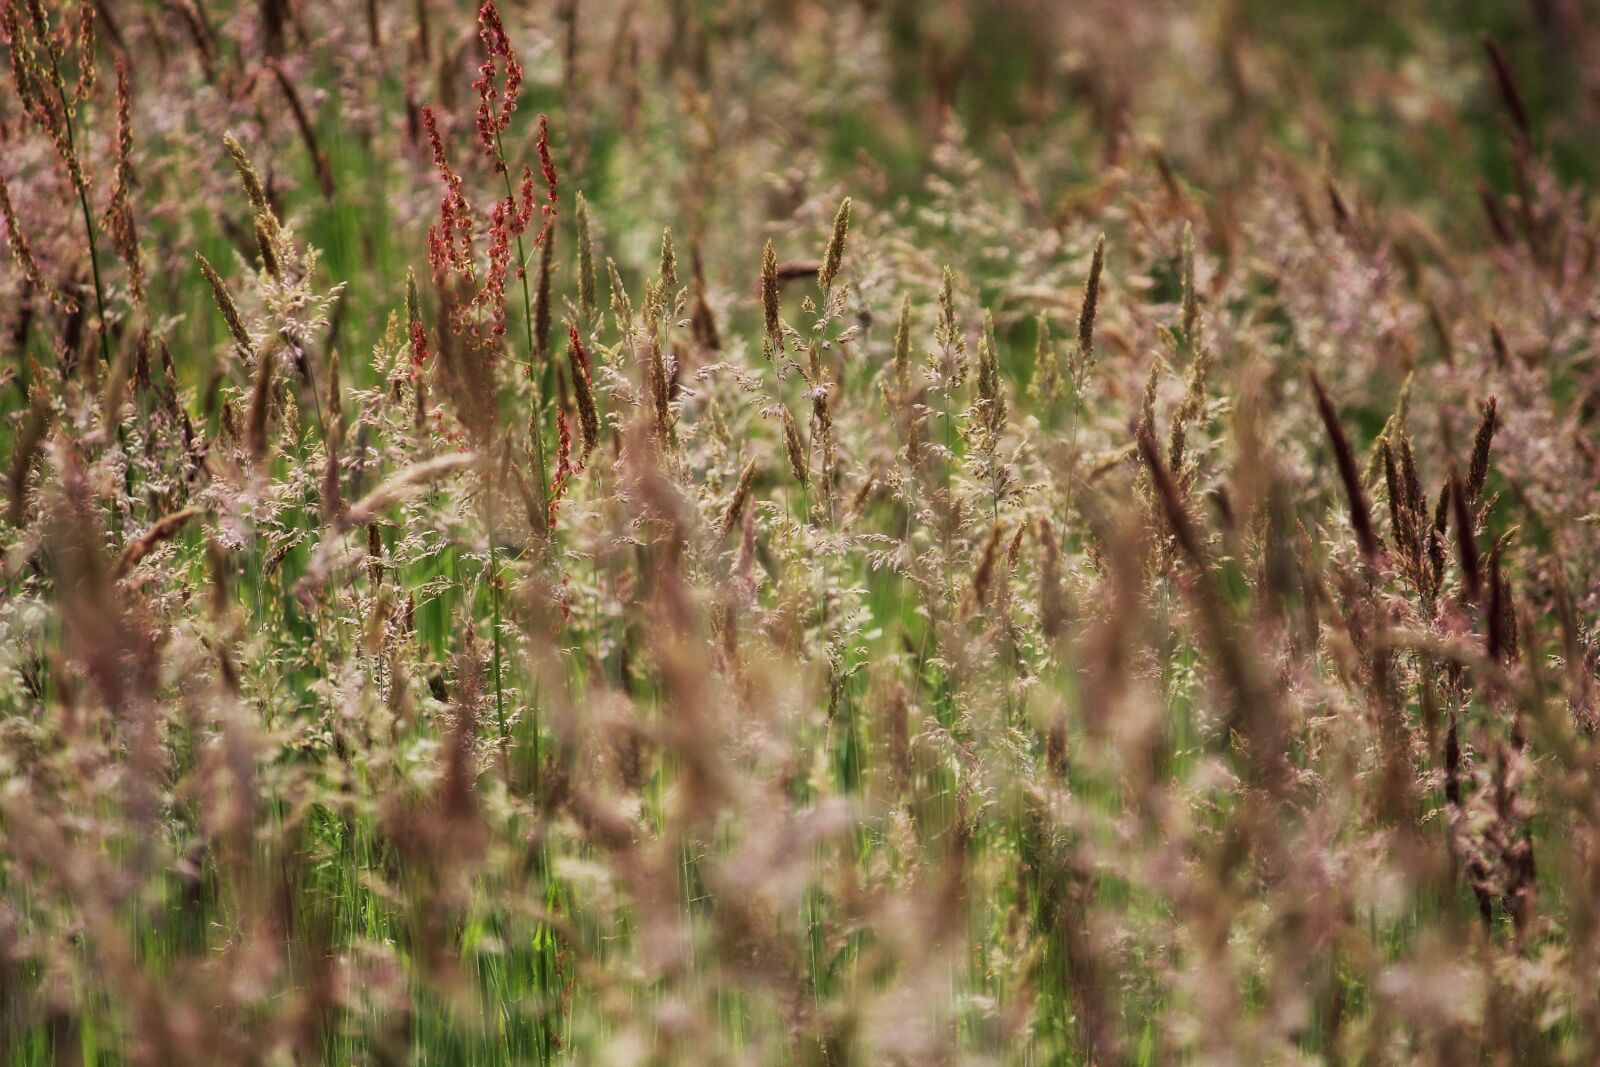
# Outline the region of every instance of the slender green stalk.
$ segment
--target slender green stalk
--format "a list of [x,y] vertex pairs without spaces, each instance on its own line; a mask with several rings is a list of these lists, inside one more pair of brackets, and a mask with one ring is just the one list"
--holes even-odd
[[82,216],[90,253],[90,260],[96,299],[102,355],[108,367],[112,360],[109,344],[109,329],[106,314],[106,304],[98,254],[96,232],[88,200],[86,183],[77,156],[72,110],[67,100],[58,56],[54,46],[47,43],[46,50],[51,58],[53,81],[62,109],[62,118],[69,155],[74,162],[70,169]]
[[[537,349],[534,336],[534,310],[527,274],[528,259],[520,232],[516,238],[520,282],[522,291],[525,331],[535,430],[533,440],[538,471],[538,499],[545,516],[549,514],[549,481],[546,454],[543,440],[544,422],[543,388],[539,376],[540,368],[535,365]],[[508,199],[515,197],[498,130],[495,135],[497,159]]]
[[[550,522],[549,477],[544,440],[544,403],[534,332],[535,315],[527,274],[527,257],[523,236],[519,233],[516,238],[520,282],[523,296],[523,312],[533,415],[533,442],[538,472],[538,501],[545,523]],[[507,729],[504,714],[501,677],[502,646],[500,592],[496,573],[491,586],[494,624],[494,669],[497,707],[503,752],[507,744]],[[535,931],[536,972],[535,984],[542,1001],[548,1002],[553,983],[548,956],[552,946],[553,932],[547,924],[540,922]],[[533,750],[534,796],[542,797],[542,759],[537,695],[529,702]],[[553,1032],[545,1010],[542,1006],[537,1044],[540,1062],[549,1062],[552,1057]],[[500,135],[496,130],[495,146],[507,197],[514,197]],[[539,873],[549,892],[550,885],[548,852],[542,843],[538,855]],[[490,529],[490,569],[496,572],[496,545],[494,531]],[[553,528],[546,528],[546,550],[554,534]]]

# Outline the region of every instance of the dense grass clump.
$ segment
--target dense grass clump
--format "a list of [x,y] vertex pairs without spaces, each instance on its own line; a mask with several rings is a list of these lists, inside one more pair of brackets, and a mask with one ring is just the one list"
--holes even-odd
[[1025,1064],[1600,1063],[1600,538],[1600,219],[1593,197],[1600,21],[1578,4],[1226,2],[595,0],[511,4],[0,0],[7,83],[0,109],[0,431],[0,1064],[1021,1063]]

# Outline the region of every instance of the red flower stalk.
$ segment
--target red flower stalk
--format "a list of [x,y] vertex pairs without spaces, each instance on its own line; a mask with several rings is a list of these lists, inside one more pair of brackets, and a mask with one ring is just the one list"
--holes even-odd
[[[525,165],[523,182],[517,196],[508,195],[497,202],[491,216],[489,259],[489,272],[483,288],[475,298],[474,303],[488,310],[494,336],[501,337],[505,332],[506,307],[505,288],[512,260],[511,248],[513,240],[521,237],[527,228],[533,214],[533,183],[531,171]],[[525,266],[519,262],[517,266],[518,277],[525,276]]]
[[73,27],[72,44],[78,59],[78,78],[73,97],[78,100],[86,100],[96,81],[96,71],[93,59],[96,50],[94,29],[96,16],[95,5],[85,2],[79,4],[77,11],[77,25]]
[[507,209],[512,202],[507,198],[497,202],[491,215],[488,275],[483,288],[474,298],[474,304],[488,308],[492,333],[497,339],[505,334],[505,284],[509,270],[515,215],[514,208]]
[[[525,231],[532,218],[534,207],[534,181],[531,169],[525,164],[523,168],[523,177],[517,192],[517,223],[516,232],[519,236]],[[519,264],[518,277],[526,276],[526,264]]]
[[[28,23],[23,22],[16,0],[5,0],[0,3],[0,41],[4,42],[10,55],[18,102],[33,123],[52,143],[80,197],[86,196],[87,182],[72,134],[72,108],[85,98],[94,85],[94,5],[85,3],[78,6],[76,23],[62,16],[53,28],[41,0],[25,0]],[[67,72],[76,67],[76,82],[69,82]]]
[[410,323],[410,341],[411,359],[414,367],[419,368],[423,366],[429,357],[429,352],[425,329],[423,323],[419,320],[415,320]]
[[[464,278],[474,290],[472,299],[461,307],[456,331],[477,334],[477,323],[467,321],[473,311],[486,313],[491,336],[501,338],[506,333],[506,309],[505,286],[511,270],[513,242],[525,233],[533,217],[535,188],[531,169],[525,166],[521,187],[496,202],[489,220],[488,272],[480,287],[473,254],[474,230],[470,206],[462,193],[462,179],[449,163],[434,111],[425,107],[422,113],[435,164],[445,188],[440,207],[440,222],[429,229],[429,257],[437,276],[452,272]],[[504,170],[496,149],[497,170]],[[526,269],[517,263],[519,278]],[[480,134],[484,113],[480,110]]]
[[76,310],[77,304],[71,297],[59,290],[44,277],[26,234],[21,229],[9,193],[9,188],[3,176],[0,176],[0,223],[4,224],[6,239],[17,262],[24,274],[36,288],[48,294],[50,300],[67,310]]
[[553,529],[556,522],[560,502],[571,482],[576,470],[572,462],[571,451],[571,429],[564,409],[558,409],[557,416],[558,441],[557,470],[552,480],[548,508],[548,526]]
[[475,271],[472,254],[473,226],[471,211],[462,193],[462,180],[449,163],[438,127],[436,117],[431,107],[423,107],[423,118],[435,164],[446,190],[441,199],[439,223],[428,230],[429,257],[436,274],[442,275],[448,267],[471,282],[475,282]]
[[[485,57],[479,67],[478,77],[472,84],[479,96],[476,123],[484,154],[492,159],[497,172],[505,171],[505,164],[499,148],[499,133],[508,127],[519,97],[523,71],[512,50],[510,42],[493,0],[486,0],[479,12],[480,36],[484,46]],[[504,86],[499,90],[497,102],[496,80],[502,66],[504,71]]]
[[587,381],[591,376],[591,365],[585,349],[582,343],[575,323],[569,322],[568,327],[569,346],[575,357],[576,364],[581,366],[583,378]]
[[558,175],[550,153],[547,116],[541,113],[539,120],[536,147],[540,159],[542,175],[547,187],[547,202],[540,210],[547,221],[555,217],[558,200]]

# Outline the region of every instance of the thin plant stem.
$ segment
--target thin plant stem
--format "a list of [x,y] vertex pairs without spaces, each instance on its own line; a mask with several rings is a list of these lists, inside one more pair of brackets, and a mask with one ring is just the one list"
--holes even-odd
[[[95,290],[102,355],[108,367],[112,360],[109,344],[109,330],[106,315],[104,289],[100,270],[95,227],[88,201],[86,184],[80,167],[73,167],[74,184],[82,216],[89,248],[93,281]],[[69,153],[76,159],[74,125],[65,93],[63,81],[55,51],[50,48],[55,86],[63,109],[63,121]]]
[[[520,232],[516,238],[519,268],[518,273],[522,290],[525,331],[535,431],[532,435],[539,475],[538,494],[540,505],[547,517],[549,512],[549,485],[547,461],[543,438],[543,416],[542,384],[539,378],[540,368],[535,365],[536,353],[533,304],[527,274],[528,259]],[[500,133],[496,131],[495,140],[497,159],[508,199],[514,197],[502,146]]]

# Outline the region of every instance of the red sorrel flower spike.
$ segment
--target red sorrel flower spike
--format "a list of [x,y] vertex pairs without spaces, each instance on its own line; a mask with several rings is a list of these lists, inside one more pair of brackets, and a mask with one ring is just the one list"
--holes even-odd
[[[481,145],[486,155],[492,159],[497,173],[505,169],[498,142],[500,132],[507,128],[517,105],[523,77],[523,69],[513,53],[509,39],[493,0],[487,0],[479,10],[480,36],[486,54],[478,69],[478,76],[472,84],[479,97],[476,120]],[[504,71],[504,84],[496,98],[496,76],[502,66]]]
[[462,180],[449,163],[432,107],[424,107],[422,113],[435,164],[446,190],[440,202],[440,222],[428,230],[429,257],[436,274],[442,274],[448,267],[470,280],[475,278],[472,254],[473,226],[470,208],[462,193]]
[[561,407],[557,413],[558,438],[557,469],[552,480],[548,509],[548,526],[553,529],[555,525],[561,500],[570,483],[575,472],[571,459],[571,430],[565,409]]
[[80,3],[77,12],[77,22],[72,28],[71,43],[76,53],[78,64],[78,79],[72,95],[75,100],[82,101],[87,99],[96,82],[96,70],[94,59],[96,49],[95,38],[95,24],[96,14],[95,5],[91,3]]
[[558,174],[550,153],[547,116],[541,113],[539,120],[536,147],[541,163],[541,172],[547,188],[547,202],[542,208],[543,215],[548,219],[554,217],[558,200]]
[[509,196],[497,201],[491,215],[490,230],[490,243],[488,253],[489,267],[484,286],[474,298],[474,303],[489,310],[493,335],[499,337],[504,335],[506,328],[505,286],[511,261],[511,245],[516,232],[516,211],[514,202]]
[[410,340],[412,364],[416,367],[420,367],[424,365],[429,357],[429,352],[425,329],[422,321],[412,321],[410,325]]
[[580,338],[576,324],[569,321],[568,328],[569,345],[575,354],[577,363],[581,366],[585,380],[591,375],[591,365],[586,352]]
[[525,231],[532,217],[534,208],[534,181],[531,168],[525,164],[523,170],[523,177],[518,190],[518,202],[516,231],[520,234]]

